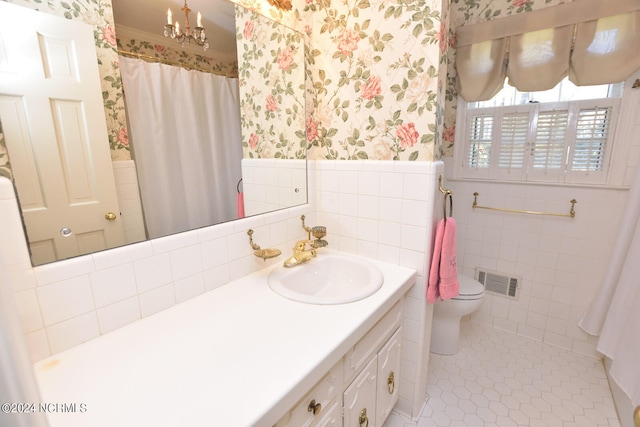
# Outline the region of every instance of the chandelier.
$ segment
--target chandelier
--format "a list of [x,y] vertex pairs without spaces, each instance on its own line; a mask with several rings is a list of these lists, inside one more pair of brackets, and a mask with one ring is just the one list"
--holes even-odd
[[167,10],[167,24],[164,25],[164,36],[173,38],[184,47],[185,42],[189,44],[192,41],[203,48],[206,51],[209,46],[205,32],[205,30],[202,26],[202,17],[199,11],[197,15],[197,26],[192,30],[189,23],[189,14],[191,10],[187,5],[187,1],[185,0],[184,6],[180,9],[184,12],[185,18],[185,27],[184,31],[181,30],[179,22],[173,23],[171,8]]

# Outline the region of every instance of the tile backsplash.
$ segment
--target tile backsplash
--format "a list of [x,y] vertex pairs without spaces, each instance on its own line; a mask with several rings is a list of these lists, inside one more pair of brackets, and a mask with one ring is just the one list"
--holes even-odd
[[254,238],[265,247],[277,247],[284,251],[291,247],[291,242],[303,233],[296,235],[291,231],[298,231],[300,214],[314,217],[309,205],[301,206],[139,243],[36,267],[32,267],[11,182],[3,177],[0,181],[0,216],[4,229],[0,236],[0,264],[9,274],[10,285],[14,290],[17,309],[32,360],[39,360],[104,334],[225,284],[277,261],[273,260],[264,261],[252,255],[246,231],[250,228],[255,230]]
[[239,187],[240,191],[243,191],[245,211],[246,216],[254,215],[259,212],[270,211],[292,205],[303,204],[307,202],[307,161],[296,159],[253,159],[244,158],[241,163],[243,180]]

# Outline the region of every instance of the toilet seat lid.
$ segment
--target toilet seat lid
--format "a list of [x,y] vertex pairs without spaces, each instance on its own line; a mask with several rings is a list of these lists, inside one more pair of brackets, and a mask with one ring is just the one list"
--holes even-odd
[[[484,287],[481,283],[476,280],[466,276],[459,275],[458,279],[460,284],[459,290],[460,288],[459,296],[455,297],[462,299],[465,297],[470,297],[476,296],[478,297],[484,294]],[[472,299],[468,298],[466,299]]]

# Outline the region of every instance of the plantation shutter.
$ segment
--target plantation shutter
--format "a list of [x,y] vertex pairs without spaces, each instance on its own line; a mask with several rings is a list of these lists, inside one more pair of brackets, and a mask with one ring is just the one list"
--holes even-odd
[[504,113],[501,120],[500,133],[496,138],[499,142],[497,160],[497,168],[494,172],[495,178],[516,179],[522,179],[526,170],[526,156],[529,136],[530,119],[531,115],[529,111],[520,112]]
[[567,182],[585,182],[598,183],[603,181],[607,168],[609,148],[613,139],[613,129],[611,125],[617,112],[617,104],[608,100],[602,100],[598,106],[591,106],[585,107],[580,105],[576,106],[577,113],[576,134],[570,151]]
[[491,114],[470,114],[467,123],[468,146],[465,162],[465,167],[469,168],[471,176],[479,177],[488,177],[491,158],[491,147],[493,138],[495,117]]
[[465,140],[465,159],[462,165],[462,173],[465,178],[497,179],[518,181],[584,183],[600,184],[605,183],[615,123],[619,102],[616,98],[542,104],[534,103],[517,106],[478,108],[468,110]]
[[567,128],[569,116],[568,108],[563,110],[539,111],[537,121],[537,130],[535,135],[529,176],[532,180],[541,181],[552,181],[554,182],[562,180],[565,167],[565,151],[567,136]]

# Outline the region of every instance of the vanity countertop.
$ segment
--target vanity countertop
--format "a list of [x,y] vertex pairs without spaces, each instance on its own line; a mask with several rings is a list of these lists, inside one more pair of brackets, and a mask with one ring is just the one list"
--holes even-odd
[[36,363],[34,369],[43,403],[76,404],[74,413],[49,413],[50,427],[224,426],[228,427],[271,426],[288,410],[405,294],[415,281],[416,271],[395,265],[374,261],[384,275],[384,283],[378,292],[360,301],[337,305],[317,305],[295,302],[278,295],[268,287],[267,278],[273,265],[207,293]]

